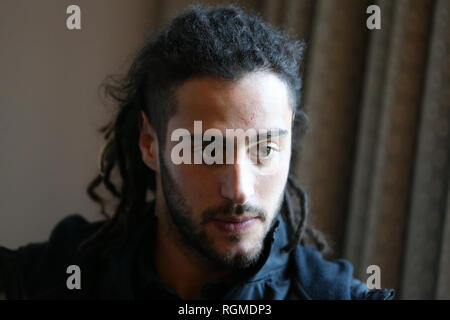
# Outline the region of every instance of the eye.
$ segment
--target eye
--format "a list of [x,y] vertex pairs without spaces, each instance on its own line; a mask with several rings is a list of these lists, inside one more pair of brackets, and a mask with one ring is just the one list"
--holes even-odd
[[258,146],[258,158],[261,159],[265,159],[271,156],[274,151],[276,151],[272,147],[268,145],[263,145],[265,146]]
[[262,142],[250,148],[249,152],[251,157],[255,164],[263,164],[271,160],[276,152],[278,152],[278,149],[276,145],[272,143],[264,142]]

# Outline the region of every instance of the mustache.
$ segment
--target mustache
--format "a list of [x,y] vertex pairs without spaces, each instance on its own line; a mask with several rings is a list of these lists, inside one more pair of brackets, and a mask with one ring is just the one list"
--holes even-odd
[[228,202],[218,206],[212,207],[205,210],[202,215],[202,223],[205,223],[209,221],[213,220],[218,217],[239,216],[243,215],[245,213],[249,214],[251,217],[258,218],[265,222],[267,214],[263,208],[249,204],[239,204]]

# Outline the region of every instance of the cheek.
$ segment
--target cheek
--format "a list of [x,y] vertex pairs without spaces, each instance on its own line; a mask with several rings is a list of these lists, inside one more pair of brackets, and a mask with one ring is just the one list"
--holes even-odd
[[279,173],[278,175],[274,174],[275,175],[266,175],[259,177],[257,182],[255,186],[256,192],[258,194],[258,198],[262,201],[267,203],[275,201],[279,199],[280,194],[283,190],[284,185],[286,181],[286,176],[281,176]]
[[285,158],[280,163],[277,169],[266,175],[259,175],[256,182],[255,186],[255,190],[257,194],[259,199],[263,202],[266,208],[271,208],[271,210],[275,209],[275,208],[286,183],[288,177],[289,171],[289,158]]
[[212,170],[206,170],[202,165],[180,165],[176,166],[174,165],[171,171],[173,172],[172,177],[178,185],[187,203],[193,210],[195,212],[201,211],[205,205],[209,201],[214,198],[212,194],[217,188],[217,180]]

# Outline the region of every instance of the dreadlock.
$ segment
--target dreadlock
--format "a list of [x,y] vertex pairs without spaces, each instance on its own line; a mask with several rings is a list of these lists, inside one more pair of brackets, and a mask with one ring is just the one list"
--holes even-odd
[[[174,19],[169,27],[149,37],[137,55],[125,78],[109,77],[104,85],[105,92],[119,107],[115,119],[100,129],[106,141],[99,158],[100,173],[88,184],[87,192],[90,198],[98,204],[106,221],[99,230],[81,244],[82,248],[101,247],[104,254],[125,244],[139,221],[139,215],[144,211],[148,191],[154,195],[156,190],[155,173],[143,163],[138,143],[142,122],[141,111],[145,112],[156,131],[160,145],[164,148],[168,121],[176,107],[173,101],[173,91],[175,87],[193,76],[209,75],[231,80],[235,80],[251,72],[263,70],[274,72],[288,85],[295,116],[293,123],[294,129],[304,130],[307,118],[303,111],[298,107],[302,82],[299,71],[305,46],[304,42],[292,39],[288,33],[267,24],[257,15],[250,15],[235,6],[207,7],[196,5]],[[305,244],[310,240],[321,252],[326,253],[328,249],[324,236],[306,223],[309,211],[307,194],[290,174],[285,190],[281,212],[291,231],[293,237],[284,250],[291,250],[300,243]],[[105,200],[98,194],[97,189],[102,186],[119,202],[112,217],[107,213]],[[120,186],[116,186],[112,180],[115,168],[120,174]]]

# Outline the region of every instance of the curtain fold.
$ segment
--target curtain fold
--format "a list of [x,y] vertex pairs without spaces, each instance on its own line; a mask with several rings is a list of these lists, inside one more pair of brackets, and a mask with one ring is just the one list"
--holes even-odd
[[421,110],[423,106],[421,103],[424,83],[423,76],[426,66],[429,37],[433,5],[432,1],[397,1],[394,16],[394,27],[392,31],[391,50],[386,65],[388,69],[383,100],[382,119],[380,123],[379,140],[375,156],[375,171],[370,202],[369,215],[375,218],[374,225],[365,248],[362,263],[366,265],[375,264],[381,267],[384,285],[395,288],[399,288],[399,280],[398,276],[401,266],[402,253],[404,248],[403,243],[410,204],[410,190],[413,180],[413,167],[415,160],[415,148]]
[[401,291],[404,298],[418,299],[435,298],[450,298],[450,291],[449,274],[450,270],[449,257],[450,250],[449,243],[449,201],[448,188],[450,176],[450,138],[449,134],[450,122],[450,109],[449,105],[450,97],[450,38],[448,33],[450,29],[450,1],[437,1],[434,11],[434,19],[425,77],[425,83],[420,127],[418,131],[418,144],[415,160],[414,184],[412,188],[409,219],[406,227],[408,235],[406,239]]
[[312,22],[312,31],[309,43],[308,59],[305,68],[304,106],[311,120],[309,132],[304,141],[301,154],[298,156],[296,169],[300,181],[311,196],[312,224],[325,233],[336,252],[336,256],[341,255],[348,202],[348,192],[352,175],[353,157],[363,79],[367,38],[365,28],[360,27],[364,21],[366,3],[362,1],[332,1],[316,1],[315,18]]
[[361,106],[361,114],[359,120],[359,126],[352,184],[350,191],[349,208],[346,227],[347,231],[344,246],[345,257],[354,263],[355,273],[360,277],[366,277],[366,267],[363,262],[364,257],[363,253],[367,246],[371,232],[374,228],[374,215],[370,210],[370,195],[372,194],[375,171],[375,155],[379,139],[379,130],[381,121],[383,94],[387,72],[386,62],[388,58],[390,46],[390,35],[392,31],[392,21],[394,8],[393,1],[379,3],[382,14],[382,29],[370,35],[370,43],[368,51],[368,57]]

